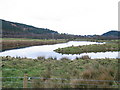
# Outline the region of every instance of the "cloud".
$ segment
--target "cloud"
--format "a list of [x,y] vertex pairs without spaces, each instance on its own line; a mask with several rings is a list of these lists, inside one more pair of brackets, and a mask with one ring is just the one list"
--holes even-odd
[[117,29],[118,15],[118,9],[117,5],[119,0],[0,0],[0,13],[1,11],[0,18],[3,19],[23,23],[39,27],[44,28],[48,28],[56,31],[57,30],[58,32],[78,34],[101,34],[105,32],[113,29]]

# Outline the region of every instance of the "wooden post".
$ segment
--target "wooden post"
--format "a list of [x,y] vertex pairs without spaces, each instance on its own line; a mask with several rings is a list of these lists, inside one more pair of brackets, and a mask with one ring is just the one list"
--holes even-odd
[[34,79],[32,78],[31,82],[32,80],[32,88],[34,88]]
[[29,74],[24,74],[23,84],[23,88],[27,88],[28,80],[27,81],[28,75]]

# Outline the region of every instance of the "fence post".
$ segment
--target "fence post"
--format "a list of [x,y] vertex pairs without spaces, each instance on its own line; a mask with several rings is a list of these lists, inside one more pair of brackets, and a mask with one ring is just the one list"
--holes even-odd
[[24,74],[23,84],[23,88],[27,88],[28,81],[27,77],[28,79],[28,74]]
[[34,81],[33,77],[31,81],[32,83],[32,88],[34,88]]

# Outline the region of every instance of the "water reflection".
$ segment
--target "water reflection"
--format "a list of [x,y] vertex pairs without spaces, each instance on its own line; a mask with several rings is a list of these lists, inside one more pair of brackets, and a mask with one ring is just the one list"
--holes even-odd
[[117,58],[118,56],[118,52],[106,52],[90,53],[75,54],[71,55],[73,54],[62,54],[64,55],[55,52],[52,50],[58,49],[56,48],[61,48],[70,46],[74,45],[75,46],[83,45],[96,44],[104,44],[102,43],[93,42],[85,41],[71,41],[67,43],[63,43],[51,45],[34,46],[33,46],[25,48],[18,49],[8,50],[0,53],[0,56],[10,56],[15,57],[17,56],[31,58],[37,58],[39,56],[45,56],[43,57],[47,58],[51,57],[59,59],[65,57],[69,58],[70,59],[75,59],[76,57],[80,57],[84,55],[89,55],[92,59],[97,58]]

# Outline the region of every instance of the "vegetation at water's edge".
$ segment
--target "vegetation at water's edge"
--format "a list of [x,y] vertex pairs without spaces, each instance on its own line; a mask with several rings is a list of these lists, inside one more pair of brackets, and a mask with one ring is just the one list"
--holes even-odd
[[[118,40],[114,41],[116,40],[112,41],[110,41],[104,44],[94,44],[90,45],[76,46],[72,46],[63,48],[59,48],[53,51],[59,52],[57,53],[68,54],[78,54],[92,52],[100,52],[113,51],[120,51],[119,41]],[[101,41],[100,39],[99,41]]]
[[[61,60],[56,60],[56,58],[50,58],[46,59],[43,57],[39,57],[36,59],[19,58],[18,56],[17,58],[6,56],[8,57],[1,57],[2,59],[2,73],[3,77],[23,77],[26,72],[28,75],[28,77],[43,77],[43,79],[35,79],[29,78],[28,82],[28,87],[37,88],[118,88],[119,83],[114,81],[118,81],[118,60],[116,59],[107,59],[109,58],[103,59],[93,59],[87,58],[81,57],[83,58],[77,58],[74,60],[70,60],[66,58],[62,58]],[[2,87],[7,88],[16,88],[23,87],[23,78],[3,78]],[[100,80],[113,80],[111,81],[98,81]],[[60,79],[48,79],[50,78],[62,78]],[[88,80],[99,80],[97,81],[86,81]],[[83,79],[85,80],[80,80]]]
[[2,51],[10,49],[19,48],[31,46],[42,45],[48,45],[52,44],[63,43],[67,41],[62,39],[57,40],[53,40],[51,39],[47,40],[37,39],[30,39],[16,38],[3,38],[1,44],[2,42]]

